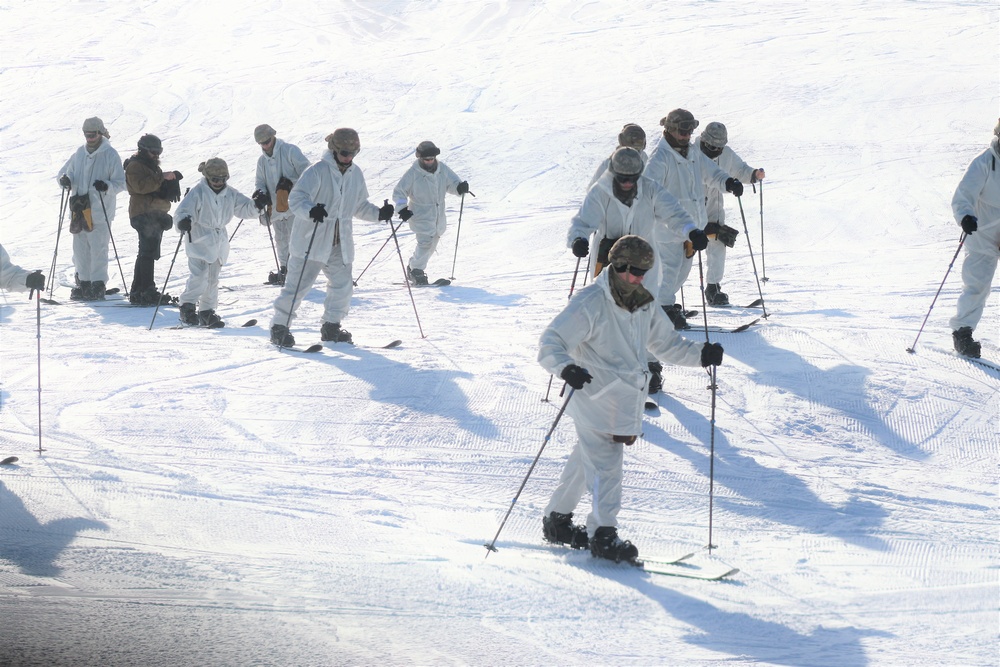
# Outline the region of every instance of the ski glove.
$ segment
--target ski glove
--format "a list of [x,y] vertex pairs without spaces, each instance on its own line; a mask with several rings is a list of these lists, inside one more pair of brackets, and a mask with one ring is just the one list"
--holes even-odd
[[722,365],[724,348],[718,343],[705,343],[701,352],[701,366],[704,367]]
[[398,213],[401,220],[405,222],[409,220],[413,216],[413,212],[408,209],[408,207],[403,207]]
[[469,185],[467,181],[461,181],[457,186],[457,192],[460,196],[469,193]]
[[699,229],[694,229],[689,234],[689,238],[695,251],[705,250],[708,245],[708,237],[704,231]]
[[37,270],[26,276],[25,283],[25,287],[31,290],[37,290],[40,292],[45,290],[45,278],[41,271],[42,270]]
[[583,388],[584,384],[591,382],[592,377],[586,369],[574,364],[568,364],[561,373],[560,377],[575,390],[579,390]]
[[187,216],[180,220],[176,222],[176,227],[181,233],[186,232],[190,233],[192,228],[192,220],[190,216]]
[[272,203],[269,194],[258,189],[253,192],[252,199],[257,209],[262,210],[268,205]]
[[384,204],[379,210],[378,220],[384,222],[390,221],[394,213],[394,208],[392,204],[389,204],[387,200],[385,200]]
[[59,180],[60,186],[66,189],[70,189],[72,185],[71,180],[68,176],[64,174]]
[[965,215],[961,221],[961,227],[966,234],[970,234],[978,230],[978,220],[976,216],[970,215]]
[[108,184],[102,180],[96,180],[93,184],[94,188],[99,192],[104,193],[102,192],[107,192],[108,188]]
[[315,205],[310,209],[309,214],[311,219],[316,223],[322,223],[327,216],[327,213],[324,204],[320,203]]
[[581,258],[586,257],[589,253],[589,242],[587,238],[579,237],[572,242],[572,251],[575,257]]
[[741,182],[734,178],[730,178],[726,180],[725,185],[726,191],[731,193],[738,197],[742,197],[744,189]]
[[173,173],[175,177],[176,180],[179,181],[183,179],[183,176],[181,172],[175,170]]

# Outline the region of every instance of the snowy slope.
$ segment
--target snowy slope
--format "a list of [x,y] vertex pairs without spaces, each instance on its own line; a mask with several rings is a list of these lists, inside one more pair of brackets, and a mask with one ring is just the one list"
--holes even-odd
[[[949,201],[965,166],[986,147],[1000,108],[1000,9],[995,2],[531,2],[383,2],[98,3],[3,5],[0,239],[17,264],[49,271],[58,221],[57,170],[80,143],[83,118],[102,116],[123,158],[146,131],[164,139],[163,164],[195,183],[197,163],[218,154],[229,162],[233,187],[250,194],[257,155],[252,128],[264,121],[317,160],[332,129],[353,125],[361,135],[360,165],[376,204],[389,196],[419,140],[435,140],[446,163],[470,182],[455,258],[459,199],[449,198],[450,229],[428,273],[457,278],[453,287],[414,291],[418,325],[391,241],[359,282],[346,326],[364,346],[404,339],[399,349],[329,346],[318,356],[278,352],[266,340],[275,288],[260,284],[274,265],[266,232],[254,219],[240,226],[222,281],[223,330],[172,330],[177,311],[141,309],[69,303],[71,243],[60,241],[55,306],[41,306],[39,358],[35,303],[22,293],[0,294],[0,456],[18,455],[17,465],[0,468],[0,665],[340,665],[345,664],[996,665],[997,650],[996,464],[1000,440],[1000,375],[954,356],[947,326],[959,288],[957,263],[911,356],[908,352],[959,243]],[[622,124],[637,121],[653,138],[659,119],[676,106],[727,124],[734,149],[768,174],[763,195],[748,188],[742,202],[748,228],[730,256],[725,286],[736,304],[758,298],[756,268],[770,317],[745,333],[712,336],[726,347],[713,426],[706,374],[699,369],[669,368],[660,410],[647,418],[644,437],[627,452],[621,532],[647,556],[698,550],[692,568],[728,564],[742,571],[728,582],[710,583],[651,575],[543,544],[540,518],[574,438],[569,418],[558,425],[489,556],[486,551],[563,401],[535,360],[538,334],[565,303],[576,262],[565,246],[566,228],[594,168],[612,149]],[[292,328],[301,343],[318,342],[323,282],[310,291]],[[357,275],[386,241],[385,225],[356,223]],[[978,331],[986,355],[1000,361],[1000,310],[995,293]],[[122,196],[113,232],[129,281],[136,244]],[[761,313],[712,310],[710,324],[736,327]],[[177,295],[188,273],[182,249],[167,290]],[[710,470],[714,471],[713,556],[707,556]],[[177,241],[170,231],[156,275],[162,281]],[[737,202],[729,198],[728,223],[744,231]],[[690,306],[698,300],[697,268],[684,293]],[[401,232],[404,261],[414,238]],[[110,287],[123,285],[113,260]]]

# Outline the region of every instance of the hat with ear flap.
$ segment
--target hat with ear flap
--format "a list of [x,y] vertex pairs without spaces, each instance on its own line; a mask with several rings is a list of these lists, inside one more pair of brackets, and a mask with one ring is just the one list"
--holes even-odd
[[222,158],[214,157],[198,165],[198,171],[204,174],[204,177],[229,178],[229,172],[227,163]]
[[636,235],[626,235],[618,239],[609,250],[608,261],[609,265],[619,267],[625,265],[641,269],[648,270],[652,268],[654,262],[655,254],[651,245],[641,237]]
[[725,147],[728,141],[728,135],[726,126],[722,123],[713,121],[707,124],[700,136],[702,143],[720,149]]
[[83,124],[82,130],[85,132],[97,132],[110,140],[110,135],[103,122],[99,117],[92,117],[86,119]]
[[690,111],[680,108],[672,110],[665,118],[661,119],[660,124],[666,131],[675,132],[679,130],[692,131],[698,127],[699,123]]
[[267,124],[260,124],[254,130],[254,139],[257,144],[265,143],[277,135],[273,127]]
[[431,141],[422,141],[416,148],[415,153],[417,158],[424,158],[435,157],[441,153],[440,149]]
[[637,176],[643,172],[644,166],[639,152],[633,148],[622,146],[615,150],[611,157],[610,168],[614,174],[624,176]]
[[339,128],[325,138],[332,152],[341,151],[352,151],[356,153],[360,150],[360,139],[357,131],[351,128]]
[[644,130],[638,124],[628,123],[623,128],[618,137],[619,146],[626,146],[640,151],[645,149],[646,145],[646,135]]

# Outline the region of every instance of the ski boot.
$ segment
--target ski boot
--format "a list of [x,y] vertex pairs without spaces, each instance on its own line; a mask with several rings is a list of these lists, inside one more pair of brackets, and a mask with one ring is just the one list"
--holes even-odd
[[545,541],[556,544],[564,544],[574,549],[588,549],[589,543],[586,528],[581,525],[574,525],[571,520],[573,513],[565,514],[554,512],[550,512],[549,516],[543,517],[543,534]]
[[225,322],[215,313],[214,309],[206,309],[198,312],[198,324],[203,327],[210,328],[222,328],[225,326]]
[[598,527],[589,544],[592,556],[611,560],[617,563],[623,561],[634,562],[638,557],[638,550],[631,542],[622,540],[618,537],[616,527]]
[[189,303],[185,303],[180,305],[180,313],[179,317],[182,324],[192,326],[199,326],[199,318],[197,313],[195,304]]
[[93,281],[90,288],[84,300],[91,301],[101,301],[105,300],[106,289],[106,285],[104,281]]
[[350,332],[341,328],[339,323],[323,322],[321,329],[321,341],[341,342],[352,343],[352,336]]
[[79,285],[71,290],[70,298],[74,301],[85,301],[89,300],[89,295],[93,289],[91,281],[80,281]]
[[670,321],[673,323],[676,330],[687,330],[691,328],[684,315],[683,310],[680,304],[674,304],[670,306],[663,305],[662,307]]
[[270,332],[270,339],[273,344],[282,347],[293,347],[295,344],[295,340],[288,328],[282,325],[272,325]]
[[962,327],[953,332],[953,338],[955,350],[961,355],[973,358],[980,358],[981,354],[981,344],[972,338],[973,331],[971,327]]
[[651,395],[658,393],[662,388],[662,373],[663,367],[661,363],[654,361],[652,361],[647,363],[651,376],[648,387],[648,394]]
[[413,284],[420,286],[425,286],[429,284],[426,274],[422,269],[412,269],[408,267],[408,275]]
[[273,285],[284,286],[287,272],[287,267],[282,266],[278,271],[269,273],[267,283]]
[[706,301],[708,305],[719,306],[726,306],[731,305],[727,294],[721,291],[721,285],[717,283],[713,284],[709,283],[706,287],[705,292]]

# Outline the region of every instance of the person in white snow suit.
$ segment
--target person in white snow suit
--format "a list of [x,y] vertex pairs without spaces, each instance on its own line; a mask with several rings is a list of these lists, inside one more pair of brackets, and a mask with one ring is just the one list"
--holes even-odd
[[57,179],[61,186],[70,192],[69,207],[71,214],[70,232],[73,236],[73,261],[78,284],[71,292],[71,299],[84,301],[103,300],[108,279],[108,249],[111,236],[110,224],[114,220],[118,194],[126,190],[125,176],[121,158],[109,142],[110,135],[101,118],[93,117],[85,120],[83,124],[85,143],[69,159],[58,172]]
[[[566,405],[566,413],[573,418],[578,437],[543,516],[543,537],[549,542],[590,549],[594,556],[619,561],[636,559],[639,551],[631,542],[620,540],[617,531],[617,516],[621,507],[624,446],[633,444],[642,431],[644,401],[650,376],[646,362],[648,350],[665,363],[687,366],[721,365],[724,351],[719,344],[689,341],[682,338],[643,284],[643,275],[653,267],[655,250],[643,238],[629,234],[618,239],[609,252],[610,271],[605,271],[590,285],[579,291],[540,336],[538,361],[547,371],[564,379],[574,390]],[[585,526],[572,524],[573,512],[588,489],[592,498]]]
[[217,328],[224,327],[224,321],[216,313],[221,268],[227,261],[230,248],[226,226],[235,216],[244,219],[257,215],[258,210],[253,200],[226,184],[230,176],[227,163],[222,158],[214,157],[199,165],[198,171],[205,176],[184,197],[175,212],[176,228],[183,236],[190,274],[180,298],[180,318],[183,324]]
[[401,220],[407,222],[416,237],[417,245],[408,262],[407,273],[411,282],[416,285],[427,285],[426,267],[446,229],[445,193],[461,196],[469,192],[469,183],[460,179],[446,164],[437,160],[441,150],[431,141],[422,141],[415,149],[416,160],[399,180],[393,191],[393,200]]
[[1000,256],[1000,163],[1000,120],[998,120],[990,146],[971,162],[957,188],[952,201],[953,214],[964,234],[964,246],[966,253],[962,268],[962,291],[958,299],[956,314],[950,320],[955,350],[965,356],[976,358],[981,357],[981,343],[973,339],[973,333],[982,316]]
[[256,168],[255,189],[252,197],[259,207],[263,204],[268,208],[260,220],[262,225],[271,224],[279,267],[277,271],[269,273],[267,283],[277,285],[284,285],[289,254],[289,243],[294,217],[288,202],[289,193],[302,174],[311,165],[298,146],[277,138],[275,129],[267,124],[261,124],[254,129],[254,140],[261,148],[262,154],[258,159]]
[[[693,220],[672,194],[642,174],[644,163],[638,150],[630,147],[620,147],[612,154],[609,167],[589,190],[577,214],[572,218],[567,236],[567,244],[578,258],[586,257],[589,253],[589,237],[594,233],[598,250],[594,263],[594,276],[598,275],[607,264],[609,248],[620,238],[629,235],[636,235],[655,243],[655,239],[664,234],[684,236],[697,229]],[[649,385],[649,394],[657,393],[662,386],[662,366],[653,356],[649,361],[649,369],[652,375]],[[646,277],[647,289],[655,299],[659,285],[661,262],[655,260]]]
[[[663,265],[663,274],[658,299],[677,329],[689,329],[681,304],[674,300],[690,273],[694,252],[707,248],[707,239],[703,231],[707,225],[706,188],[729,192],[741,197],[744,188],[738,180],[730,176],[699,150],[693,150],[691,135],[699,123],[690,112],[684,109],[675,109],[659,122],[664,128],[661,139],[650,156],[645,172],[647,176],[671,192],[696,222],[698,233],[687,237],[665,235],[657,240],[657,250]],[[685,248],[685,242],[690,242],[690,246]]]
[[306,169],[289,195],[289,206],[295,217],[291,235],[287,280],[275,302],[271,326],[271,342],[281,347],[290,347],[296,344],[288,326],[305,294],[322,271],[328,280],[321,331],[322,341],[352,342],[352,335],[340,325],[348,313],[353,290],[352,265],[354,259],[353,220],[355,216],[368,221],[390,221],[394,212],[393,205],[386,202],[381,208],[367,200],[369,195],[363,173],[352,161],[361,149],[358,132],[350,128],[339,128],[325,138],[329,149],[318,162]]
[[[627,147],[632,148],[639,152],[644,168],[648,158],[645,149],[647,144],[645,131],[639,125],[632,123],[626,123],[618,135],[618,144],[616,149],[622,147]],[[610,155],[599,164],[592,177],[587,187],[588,191],[609,168],[612,160]]]
[[129,208],[130,225],[138,234],[138,249],[132,282],[128,297],[132,305],[154,306],[171,302],[171,296],[157,291],[154,272],[155,263],[161,256],[162,233],[173,227],[173,220],[169,213],[171,202],[179,202],[181,198],[180,181],[183,175],[178,171],[163,171],[160,165],[162,143],[156,135],[145,134],[137,141],[137,152],[124,162],[127,188],[130,195]]
[[[725,224],[725,210],[722,193],[718,189],[709,188],[706,192],[706,203],[707,223],[705,230],[709,238],[709,242],[706,252],[706,283],[705,292],[706,302],[710,305],[723,306],[730,305],[728,296],[721,288],[721,283],[724,276],[727,247],[733,247],[739,231]],[[716,163],[725,172],[742,183],[754,184],[765,179],[765,169],[751,167],[728,146],[728,132],[726,126],[720,122],[709,122],[695,143],[699,150]]]
[[45,277],[40,270],[30,272],[11,262],[9,255],[0,243],[0,289],[8,291],[23,291],[36,290],[41,293],[45,288]]

